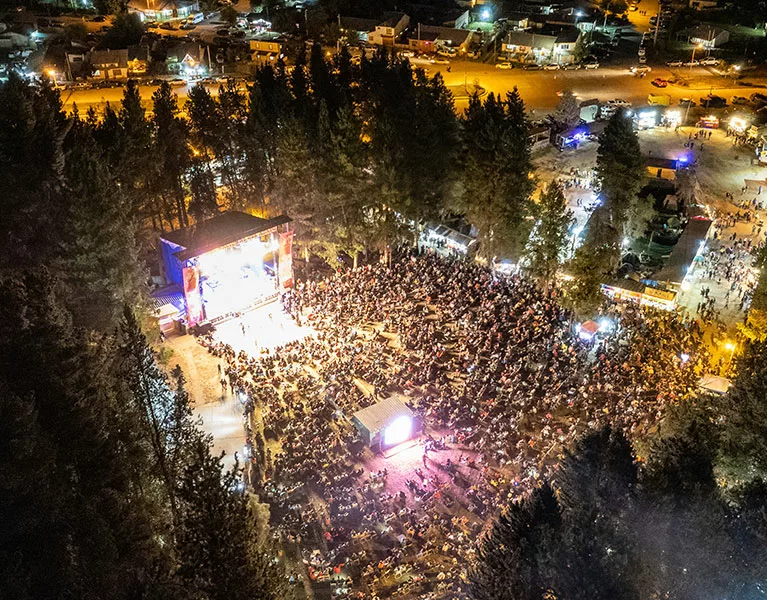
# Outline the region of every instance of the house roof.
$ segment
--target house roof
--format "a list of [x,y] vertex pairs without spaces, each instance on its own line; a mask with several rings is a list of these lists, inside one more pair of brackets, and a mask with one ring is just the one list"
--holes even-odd
[[343,30],[348,30],[362,32],[370,32],[374,31],[379,22],[374,19],[369,19],[353,17],[348,17],[340,16],[340,28]]
[[128,49],[119,49],[115,50],[92,50],[90,54],[90,63],[95,66],[104,65],[111,65],[116,64],[120,68],[127,68],[128,56]]
[[134,60],[149,61],[149,47],[142,45],[135,44],[137,45],[132,45],[127,48],[128,52],[128,60]]
[[645,160],[647,166],[653,168],[658,168],[676,170],[677,166],[677,159],[670,159],[662,157],[657,157],[653,156],[651,157],[646,157]]
[[526,32],[511,32],[505,42],[510,45],[537,48],[543,48],[548,50],[552,50],[557,38],[553,36],[539,34]]
[[240,212],[233,211],[223,213],[185,228],[163,234],[161,238],[184,249],[174,254],[182,262],[240,240],[266,231],[274,227],[291,222],[290,218],[284,215],[269,219],[264,219]]
[[397,419],[403,416],[414,418],[414,414],[411,409],[396,397],[393,396],[382,400],[366,408],[360,410],[355,413],[352,418],[358,425],[363,427],[372,434],[379,431],[383,431],[387,426]]
[[384,20],[377,25],[384,27],[395,27],[402,19],[405,15],[405,13],[397,12],[388,12],[383,14]]
[[176,44],[175,44],[168,48],[166,56],[170,59],[174,59],[178,62],[182,62],[187,55],[198,61],[202,56],[202,52],[200,44],[192,42],[181,42]]
[[572,43],[576,42],[581,33],[580,30],[575,27],[565,27],[557,36],[556,43]]
[[698,26],[685,30],[684,34],[692,38],[707,40],[714,39],[723,33],[729,33],[725,30],[716,26],[704,25],[698,25]]
[[[450,45],[461,46],[468,39],[472,32],[468,30],[437,26],[422,25],[420,29],[420,40],[431,40],[435,41],[439,40],[450,43]],[[419,36],[416,29],[414,37],[411,33],[411,38]]]
[[683,280],[699,249],[701,242],[705,240],[712,223],[708,218],[693,218],[688,223],[672,251],[665,265],[656,273],[652,275],[652,279],[659,281],[665,281],[680,284]]

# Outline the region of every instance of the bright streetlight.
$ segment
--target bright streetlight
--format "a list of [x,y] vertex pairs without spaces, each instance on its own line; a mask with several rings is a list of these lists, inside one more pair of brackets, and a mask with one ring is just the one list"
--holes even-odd
[[701,43],[698,44],[693,46],[691,59],[690,64],[690,72],[693,66],[695,54],[696,50],[701,49],[705,46]]

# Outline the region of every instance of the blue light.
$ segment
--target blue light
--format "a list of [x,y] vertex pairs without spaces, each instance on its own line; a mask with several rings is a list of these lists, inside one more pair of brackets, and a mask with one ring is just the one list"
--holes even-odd
[[481,13],[481,18],[484,20],[489,20],[491,15],[489,10],[488,9],[484,9]]

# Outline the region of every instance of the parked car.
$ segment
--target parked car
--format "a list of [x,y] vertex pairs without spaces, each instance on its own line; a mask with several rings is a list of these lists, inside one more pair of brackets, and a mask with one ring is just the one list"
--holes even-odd
[[684,62],[684,66],[689,67],[701,66],[700,65],[700,61],[696,60],[694,60],[690,61]]
[[727,104],[726,99],[722,97],[714,95],[710,95],[708,96],[700,98],[700,106],[708,108],[724,108]]
[[638,55],[639,57],[643,57],[646,55],[646,51],[645,47],[640,45],[639,49],[638,50]]
[[92,21],[90,22],[95,22],[97,23],[106,21],[106,17],[102,15],[97,15],[90,19]]
[[166,30],[174,31],[178,29],[178,28],[175,24],[168,22],[166,22],[159,25],[159,29]]
[[168,82],[171,87],[182,87],[187,85],[187,81],[185,79],[179,78],[173,78],[168,81]]
[[627,108],[632,106],[631,103],[623,99],[614,99],[606,101],[606,105],[617,108]]
[[600,65],[600,63],[596,61],[592,61],[594,62],[587,62],[583,65],[585,69],[598,69]]
[[413,51],[409,50],[403,50],[398,54],[402,57],[411,58],[415,57],[415,53]]
[[537,64],[532,63],[524,66],[524,70],[540,70],[541,66]]
[[646,56],[642,55],[641,54],[638,58],[638,62],[641,66],[642,65],[646,64],[647,61]]
[[668,80],[661,78],[655,78],[651,83],[654,87],[664,88],[668,86]]
[[506,61],[504,62],[496,63],[495,68],[504,70],[508,70],[513,68],[513,66],[510,62]]
[[700,60],[700,64],[704,66],[714,66],[719,64],[719,60],[713,57],[706,57]]
[[183,30],[193,30],[198,26],[194,23],[188,22],[181,25],[180,29]]
[[679,60],[674,60],[666,62],[666,65],[670,67],[680,67],[684,65],[683,61]]
[[689,108],[694,107],[697,105],[692,99],[688,98],[681,98],[679,101],[679,106],[683,108]]
[[741,96],[733,96],[731,99],[731,104],[736,105],[744,105],[749,104],[749,99],[745,97]]
[[430,60],[430,63],[435,64],[449,65],[450,61],[445,58],[441,57],[437,57]]
[[641,65],[632,66],[630,69],[631,72],[635,74],[640,73],[646,73],[651,71],[651,67],[645,65],[639,64]]
[[759,106],[767,105],[767,95],[762,93],[757,93],[750,95],[750,101],[756,105]]
[[543,66],[543,69],[549,71],[553,71],[558,70],[560,69],[560,65],[555,63],[548,63]]
[[577,70],[581,69],[582,65],[578,63],[570,63],[562,66],[562,69],[567,70]]

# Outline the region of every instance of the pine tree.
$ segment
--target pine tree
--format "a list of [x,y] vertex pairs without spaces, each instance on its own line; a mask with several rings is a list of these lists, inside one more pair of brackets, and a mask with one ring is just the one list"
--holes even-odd
[[567,203],[560,181],[553,181],[542,194],[536,209],[538,221],[527,249],[527,254],[530,265],[530,273],[543,283],[547,285],[553,280],[569,239],[568,232],[573,219],[573,214],[567,207]]
[[549,591],[546,566],[554,549],[562,524],[559,504],[550,485],[545,484],[531,492],[530,496],[511,503],[499,517],[480,545],[476,566],[470,575],[470,594],[473,600],[542,600]]
[[610,222],[618,231],[621,236],[625,235],[629,212],[637,201],[637,194],[641,187],[644,176],[644,167],[637,135],[633,128],[632,119],[623,111],[617,111],[610,120],[606,128],[599,138],[596,172],[602,199],[609,212]]
[[141,426],[134,411],[122,406],[122,389],[114,374],[111,342],[73,328],[67,312],[63,308],[53,279],[43,271],[0,281],[0,429],[0,444],[3,450],[0,483],[0,572],[0,597],[46,599],[73,597],[135,598],[162,587],[170,567],[169,556],[160,541],[164,520],[153,495],[153,479],[147,466],[148,454],[137,431]]
[[211,455],[210,440],[202,435],[189,444],[190,458],[182,474],[180,496],[182,514],[178,540],[179,575],[211,600],[251,600],[255,598],[267,600],[286,598],[285,584],[278,571],[270,566],[268,558],[259,546],[252,508],[248,495],[241,491],[240,479],[235,471],[227,471],[222,478],[222,466],[220,458]]
[[167,204],[174,207],[179,228],[189,224],[188,220],[184,186],[184,181],[191,162],[191,154],[188,144],[188,128],[185,121],[179,117],[178,99],[167,82],[163,82],[153,94],[153,108],[152,123],[154,127],[154,155],[159,158],[152,187],[155,192],[168,199]]
[[561,95],[560,100],[554,114],[554,118],[557,123],[561,124],[562,129],[566,129],[577,125],[580,121],[580,103],[573,92],[570,90],[564,90]]

